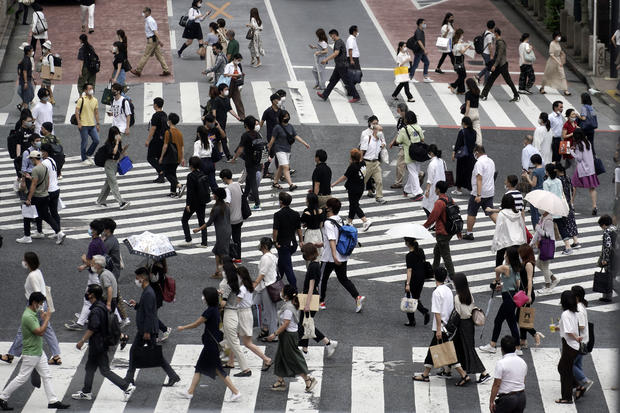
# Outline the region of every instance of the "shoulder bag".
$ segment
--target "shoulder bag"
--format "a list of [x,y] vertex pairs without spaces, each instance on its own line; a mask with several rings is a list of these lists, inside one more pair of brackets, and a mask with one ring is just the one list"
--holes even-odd
[[248,40],[252,40],[254,36],[255,31],[254,28],[250,27],[247,32],[245,38]]
[[[75,114],[72,114],[70,118],[70,123],[73,125],[78,125],[78,121],[77,118]],[[84,98],[82,97],[79,99],[81,100],[80,104],[80,108],[79,113],[81,114],[82,107],[83,107]]]
[[179,21],[179,25],[182,27],[186,27],[189,19],[188,15],[182,15]]
[[471,316],[473,323],[477,326],[484,326],[486,321],[486,316],[483,310],[478,307],[473,307]]
[[280,301],[281,301],[280,293],[282,290],[284,286],[284,284],[282,280],[282,277],[278,274],[275,282],[272,284],[266,287],[268,294],[272,302],[276,303]]
[[447,166],[444,160],[442,160],[444,166],[445,182],[447,183],[448,187],[452,187],[455,186],[455,183],[453,171],[448,170],[447,167]]

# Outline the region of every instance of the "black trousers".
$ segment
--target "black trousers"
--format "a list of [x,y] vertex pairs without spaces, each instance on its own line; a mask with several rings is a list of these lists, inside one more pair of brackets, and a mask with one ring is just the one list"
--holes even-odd
[[[299,319],[298,330],[299,341],[298,345],[302,347],[308,347],[309,339],[302,339],[305,332],[303,325],[303,321],[305,316],[305,311],[300,311],[299,315]],[[316,336],[313,340],[318,343],[324,339],[325,335],[315,327],[314,332],[315,336]],[[310,311],[310,317],[314,317],[317,311]]]
[[256,173],[262,165],[251,165],[247,163],[245,164],[246,172],[246,178],[244,190],[242,195],[247,197],[250,192],[251,191],[254,202],[256,206],[260,206],[260,200],[258,188],[258,182],[256,178]]
[[147,157],[147,162],[155,169],[158,174],[163,174],[163,165],[159,163],[159,154],[148,154]]
[[[157,334],[152,332],[150,340],[144,340],[142,332],[138,332],[135,338],[130,350],[129,367],[126,374],[125,381],[133,381],[135,373],[136,368],[133,362],[134,355],[137,348],[146,345],[154,346],[156,343]],[[168,361],[164,358],[161,366],[164,370],[170,379],[174,380],[179,379],[177,373],[173,370]]]
[[48,223],[55,233],[57,233],[61,230],[57,221],[51,217],[49,207],[50,198],[47,196],[45,197],[31,197],[32,205],[35,205],[39,218],[44,221]]
[[243,224],[243,222],[241,222],[237,224],[231,224],[231,228],[232,240],[238,247],[239,256],[237,257],[230,257],[236,259],[241,259],[241,228]]
[[409,82],[402,82],[397,85],[397,86],[392,94],[392,97],[397,97],[401,90],[404,88],[407,99],[413,99],[413,97],[410,91]]
[[526,396],[524,392],[509,394],[499,395],[495,402],[495,413],[522,413],[525,411],[526,403]]
[[355,87],[352,83],[348,75],[348,70],[346,66],[336,66],[333,71],[328,84],[322,94],[324,99],[327,99],[333,89],[341,79],[345,85],[347,91],[347,95],[357,99],[361,98],[360,97]]
[[562,400],[572,400],[572,390],[577,384],[573,372],[573,364],[579,352],[568,345],[564,338],[562,338],[562,345],[561,356],[557,368],[559,374],[560,374]]
[[[420,294],[418,293],[416,298],[416,295],[412,288],[410,293],[406,293],[406,297],[409,298],[413,298],[418,299],[418,304],[417,309],[420,313],[424,314],[428,313],[429,310],[423,306],[423,305],[419,299]],[[412,324],[415,323],[415,313],[406,313],[408,321]],[[422,283],[423,285],[423,280]]]
[[502,303],[494,320],[494,324],[491,341],[496,343],[498,340],[503,322],[506,321],[513,337],[518,344],[520,338],[516,316],[515,312],[517,307],[512,298],[512,295],[508,292],[502,292]]
[[520,66],[519,87],[520,90],[528,90],[534,85],[535,79],[535,75],[533,67],[531,64],[524,64]]
[[442,53],[442,55],[438,63],[437,68],[440,69],[445,59],[445,58],[449,56],[450,58],[451,63],[454,65],[455,61],[455,56],[454,58],[453,52],[444,52],[446,53]]
[[37,39],[33,36],[32,35],[30,44],[33,50],[33,56],[35,55],[37,46],[37,40],[38,40],[42,47],[46,39]]
[[363,211],[359,205],[359,202],[364,192],[356,192],[348,191],[349,209],[348,217],[351,221],[357,215],[360,219],[366,217]]
[[125,391],[128,386],[128,382],[110,370],[109,359],[107,351],[97,352],[93,352],[89,347],[87,361],[85,367],[86,374],[85,372],[84,384],[82,390],[83,393],[91,393],[93,384],[95,371],[98,369],[102,375],[113,383],[122,390]]
[[465,86],[466,70],[464,66],[462,66],[461,65],[462,69],[456,70],[457,78],[454,82],[450,84],[451,87],[456,89],[457,93],[465,93]]
[[559,149],[560,143],[562,139],[561,137],[553,137],[552,140],[552,162],[560,162],[561,160],[561,156],[559,153]]
[[27,24],[28,12],[28,8],[29,6],[22,3],[19,3],[19,8],[15,15],[15,19],[17,20],[19,19],[19,15],[23,12],[22,24],[26,25]]
[[60,217],[58,213],[58,204],[60,192],[59,188],[58,190],[53,192],[49,192],[49,208],[50,216],[58,223],[59,229],[60,227]]
[[480,95],[482,97],[486,97],[488,94],[495,80],[501,75],[505,81],[507,85],[511,88],[514,97],[519,97],[518,92],[510,76],[508,67],[508,63],[506,63],[500,67],[496,67],[495,71],[491,72],[491,74],[488,81],[485,82],[484,88]]
[[176,193],[178,184],[178,180],[176,172],[177,172],[178,164],[175,163],[171,164],[163,164],[161,165],[164,175],[170,184],[170,193]]
[[[333,262],[321,262],[321,278],[320,301],[324,303],[325,299],[328,280],[332,272],[335,271],[337,278],[340,283],[349,293],[354,299],[358,299],[359,293],[354,284],[347,278],[347,262],[345,261],[337,265]],[[329,249],[329,245],[324,247]]]
[[[185,208],[184,208],[181,222],[185,237],[185,242],[191,242],[192,239],[189,228],[189,220],[195,212],[196,214],[199,226],[202,226],[205,222],[205,206],[195,206],[189,205],[189,211]],[[202,239],[201,244],[205,246],[207,245],[207,230],[205,229],[201,231]]]

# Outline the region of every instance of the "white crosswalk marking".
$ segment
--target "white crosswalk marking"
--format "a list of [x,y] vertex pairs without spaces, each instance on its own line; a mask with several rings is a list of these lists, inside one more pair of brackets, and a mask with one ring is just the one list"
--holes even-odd
[[491,120],[496,126],[501,127],[513,127],[515,126],[506,113],[502,110],[497,101],[492,94],[489,94],[486,101],[480,100],[479,104],[487,114]]
[[573,404],[556,404],[555,400],[561,398],[560,377],[557,371],[557,366],[560,356],[560,352],[558,348],[532,348],[531,353],[536,372],[537,380],[540,389],[544,410],[556,413],[576,413],[577,411]]
[[[8,382],[9,379],[13,373],[18,364],[16,359],[13,363],[9,364],[2,362],[0,365],[0,388],[4,388]],[[12,342],[0,342],[0,347],[2,350],[2,354],[6,354],[6,353],[12,344]]]
[[8,113],[0,113],[0,125],[5,125],[7,122],[9,115]]
[[71,84],[71,88],[67,109],[65,119],[65,124],[70,124],[70,120],[72,115],[75,114],[76,105],[76,101],[79,99],[80,93],[79,93],[77,88],[77,84],[73,84],[72,86]]
[[[564,112],[569,109],[576,110],[569,100],[569,97],[566,96],[561,92],[553,88],[545,87],[545,92],[546,92],[543,96],[551,103],[558,101],[563,101]],[[550,108],[547,112],[551,112]],[[551,105],[548,106],[551,108]]]
[[599,348],[595,347],[592,352],[592,358],[601,387],[602,386],[603,392],[607,406],[610,412],[613,412],[617,407],[620,400],[617,389],[618,377],[618,371],[619,349]]
[[462,103],[458,97],[454,94],[452,94],[445,84],[441,83],[432,83],[431,85],[437,94],[443,104],[454,121],[455,124],[460,125],[461,123],[462,116],[460,112],[460,107]]
[[331,94],[329,99],[328,99],[331,105],[339,124],[358,124],[358,121],[353,110],[352,105],[348,101],[344,88],[341,84],[337,84],[335,93]]
[[301,124],[308,124],[319,123],[319,121],[307,88],[305,83],[301,81],[288,81],[287,84],[291,92],[291,98],[296,108],[299,120]]
[[256,108],[257,119],[261,119],[263,113],[267,108],[271,106],[270,96],[273,94],[272,90],[268,81],[255,81],[251,82]]
[[384,412],[383,381],[384,364],[383,353],[383,348],[377,347],[361,347],[355,346],[352,351],[352,355],[351,394],[352,394],[351,407],[351,412],[367,412],[380,413]]
[[[450,411],[448,403],[447,390],[445,384],[445,380],[432,375],[429,382],[414,381],[415,412],[446,412]],[[412,359],[415,366],[414,370],[416,375],[421,375],[423,370],[423,364],[427,354],[428,348],[422,347],[412,347]]]
[[[418,118],[419,123],[423,126],[437,126],[437,122],[423,99],[416,86],[416,84],[410,84],[410,90],[416,102],[406,102],[409,109],[415,112]],[[402,97],[407,98],[403,91],[401,93]]]
[[[480,412],[485,413],[489,411],[489,401],[494,377],[491,377],[491,379],[484,384],[478,384],[477,387],[480,405]],[[476,351],[479,357],[486,369],[488,373],[492,376],[494,375],[494,370],[496,362],[501,359],[501,352],[499,348],[495,354],[486,353],[481,351]],[[475,334],[476,341],[479,341],[479,335]],[[482,345],[486,343],[477,343],[477,345]],[[477,374],[476,380],[479,376]]]
[[[180,345],[176,346],[173,356],[170,362],[171,365],[181,379],[179,383],[173,387],[162,387],[154,413],[168,413],[176,411],[187,411],[191,400],[182,398],[178,395],[179,391],[187,391],[194,375],[194,367],[201,351],[203,346],[189,345]],[[199,387],[195,390],[199,391]]]
[[378,117],[380,124],[393,126],[396,125],[395,115],[388,105],[383,96],[383,93],[378,84],[374,82],[361,82],[360,86],[363,92],[366,101],[370,107],[372,114]]
[[[147,81],[144,85],[144,98],[143,121],[146,124],[148,124],[154,112],[153,103],[153,99],[157,97],[163,97],[163,90],[162,83],[156,82],[152,83]],[[136,118],[138,116],[134,115]]]
[[285,413],[318,413],[323,373],[324,346],[312,346],[308,348],[308,353],[305,357],[310,375],[316,379],[317,383],[312,393],[308,393],[304,390],[306,385],[303,379],[299,377],[290,381],[288,392],[288,398]]
[[[262,360],[255,354],[244,347],[241,348],[244,353],[249,367],[252,371],[252,375],[248,377],[237,378],[231,375],[231,380],[241,393],[242,397],[240,401],[236,402],[227,402],[228,398],[232,396],[230,389],[226,388],[225,400],[222,407],[221,413],[235,413],[246,412],[250,413],[254,411],[256,400],[258,396],[261,377]],[[257,346],[263,353],[265,350],[265,346]],[[233,369],[232,374],[240,372],[240,369]]]
[[[538,118],[540,114],[541,110],[531,101],[529,97],[525,95],[520,95],[520,100],[517,102],[513,102],[520,110],[524,115],[534,126],[538,126]],[[502,85],[502,87],[508,94],[513,93],[508,85]],[[542,110],[542,111],[549,112],[546,110]]]
[[183,123],[201,123],[201,111],[199,103],[200,101],[198,86],[198,82],[182,82],[179,84],[181,96],[181,118]]
[[[106,379],[103,382],[97,393],[97,396],[91,408],[90,413],[103,413],[114,412],[123,413],[127,403],[124,399],[124,392],[121,390],[110,381]],[[122,367],[114,367],[111,361],[111,371],[123,378],[129,363],[129,354],[130,346],[128,345],[125,349],[121,350],[119,345],[114,355],[114,360],[124,363]],[[140,370],[137,369],[134,376],[134,379],[139,379]]]

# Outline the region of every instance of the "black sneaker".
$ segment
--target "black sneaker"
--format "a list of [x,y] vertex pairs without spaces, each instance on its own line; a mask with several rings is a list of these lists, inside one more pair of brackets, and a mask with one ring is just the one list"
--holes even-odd
[[60,401],[58,401],[54,403],[48,403],[48,409],[55,409],[62,410],[67,409],[71,406],[67,404],[64,404]]
[[462,235],[462,239],[467,240],[474,240],[474,238],[473,234],[467,234],[467,233]]
[[296,170],[294,169],[290,169],[289,172],[291,176],[295,174],[296,172]]
[[152,181],[155,183],[165,183],[166,181],[166,180],[163,174],[161,174],[154,180]]
[[8,404],[6,400],[4,400],[0,399],[0,410],[5,411],[9,411],[13,410],[13,408],[8,406]]
[[510,100],[508,101],[511,102],[517,102],[521,99],[520,98],[517,94],[517,96],[515,96]]
[[444,74],[444,73],[440,68],[436,68],[435,71],[436,73],[440,74]]

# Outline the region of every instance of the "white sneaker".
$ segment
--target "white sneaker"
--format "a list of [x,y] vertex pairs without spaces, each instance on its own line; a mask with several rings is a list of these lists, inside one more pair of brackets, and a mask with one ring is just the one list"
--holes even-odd
[[79,165],[84,166],[91,166],[92,164],[91,162],[88,158],[83,161],[79,163],[81,164]]
[[410,79],[410,82],[413,83],[419,83],[419,81],[418,81],[414,78]]
[[184,241],[179,244],[179,245],[183,247],[191,247],[193,246],[193,242],[191,241]]
[[18,192],[20,187],[20,181],[19,179],[15,181],[14,184],[13,188],[15,192]]
[[193,398],[193,394],[189,394],[186,390],[183,390],[178,392],[179,397],[186,399],[191,399]]
[[160,342],[162,342],[168,339],[169,336],[172,331],[172,328],[169,327],[166,332],[163,333],[161,337],[158,337],[156,341],[159,343]]
[[483,352],[492,353],[496,353],[496,347],[491,346],[490,344],[486,344],[488,345],[480,346],[479,345],[478,349]]
[[31,235],[32,240],[33,239],[44,239],[45,237],[45,235],[41,232],[36,232]]
[[240,401],[242,396],[240,391],[236,394],[233,393],[226,401],[229,402],[236,402]]
[[98,207],[104,209],[102,208],[107,208],[107,204],[103,203],[94,202],[96,203],[94,204]]
[[536,291],[536,294],[541,295],[547,295],[552,293],[553,291],[552,289],[547,287],[543,287],[542,289]]
[[330,344],[326,346],[327,354],[328,359],[329,357],[333,356],[337,348],[338,344],[339,343],[335,340],[330,340]]
[[425,83],[430,83],[434,82],[431,78],[425,77],[424,80]]
[[122,329],[128,326],[131,322],[129,317],[123,319],[120,324],[120,328]]
[[364,296],[358,296],[356,300],[356,312],[358,313],[362,311],[363,303],[365,301],[366,297]]
[[17,243],[26,244],[32,243],[32,238],[29,236],[24,236],[21,238],[16,239],[16,241]]
[[457,189],[453,190],[451,192],[452,195],[463,195],[463,192],[462,191],[458,191]]
[[550,289],[553,290],[559,283],[560,282],[559,278],[557,278],[551,282]]
[[363,227],[363,231],[367,231],[370,227],[372,224],[372,220],[368,219],[367,219],[365,223],[364,221]]
[[65,233],[61,231],[57,234],[57,238],[56,243],[58,245],[62,244],[67,235],[63,234]]
[[135,389],[135,387],[134,385],[130,383],[124,393],[123,401],[127,402],[130,398],[132,394]]
[[85,393],[81,391],[78,392],[71,395],[72,399],[77,400],[92,400],[92,393]]
[[87,158],[87,159],[90,163],[91,166],[94,166],[95,165],[94,160],[94,156],[90,156],[88,157]]
[[519,349],[517,349],[516,348],[515,353],[517,356],[521,356],[523,355],[523,351]]

